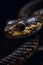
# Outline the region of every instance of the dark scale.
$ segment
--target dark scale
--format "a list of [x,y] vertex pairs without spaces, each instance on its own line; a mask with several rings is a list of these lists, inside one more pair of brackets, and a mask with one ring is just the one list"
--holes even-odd
[[[35,49],[36,50],[37,47],[39,42],[38,42],[38,40],[37,40],[38,38],[31,39],[33,44],[31,44],[31,41],[29,40],[30,43],[27,44],[26,43],[21,46],[11,54],[6,57],[0,60],[0,64],[2,64],[2,65],[5,64],[5,65],[13,65],[13,64],[16,65],[17,64],[19,65],[19,63],[22,65],[22,63],[24,63],[26,61],[26,59],[28,59],[30,57],[30,53],[32,55]],[[34,42],[36,42],[34,43]],[[36,39],[36,40],[35,40]],[[37,41],[37,42],[36,41]],[[36,43],[36,44],[35,44]],[[23,49],[22,49],[23,48]]]
[[[31,57],[30,56],[32,56],[32,55],[37,48],[39,41],[38,41],[39,40],[39,38],[37,38],[37,36],[34,39],[32,39],[29,41],[30,43],[27,44],[24,44],[21,47],[19,47],[19,49],[15,50],[13,53],[5,58],[4,58],[0,60],[0,65],[16,65],[16,64],[19,65],[20,64],[20,65],[23,65],[23,64],[25,61],[26,60]],[[22,21],[18,23],[18,28],[20,31],[23,31],[25,29],[26,26],[26,23],[24,23]],[[31,18],[31,19],[27,19],[28,21],[25,21],[31,25],[31,24],[36,24],[36,20],[34,20],[34,18]],[[16,26],[11,26],[12,28],[10,31],[13,29],[13,31]],[[34,5],[33,6],[35,5],[36,6],[38,0],[36,2],[33,2]],[[39,5],[40,5],[40,1],[42,1],[42,0],[39,0],[39,4],[37,6],[41,7]],[[33,9],[35,9],[36,10],[34,6],[32,10],[34,11]],[[31,5],[28,7],[27,5],[27,8],[29,8]],[[9,27],[7,31],[9,30],[10,26]],[[32,42],[33,44],[30,44]],[[29,10],[31,10],[31,8]],[[22,50],[20,50],[22,48]],[[23,48],[25,48],[24,50]],[[26,9],[26,8],[23,8]],[[15,54],[15,53],[17,53]],[[35,3],[35,4],[34,3]],[[25,10],[26,11],[26,10]],[[28,11],[29,12],[29,11]],[[32,13],[32,12],[31,13]],[[24,17],[24,16],[23,16]],[[18,20],[17,20],[18,21]],[[11,23],[11,22],[10,22]],[[6,30],[5,30],[6,31]],[[16,55],[17,54],[17,55]]]

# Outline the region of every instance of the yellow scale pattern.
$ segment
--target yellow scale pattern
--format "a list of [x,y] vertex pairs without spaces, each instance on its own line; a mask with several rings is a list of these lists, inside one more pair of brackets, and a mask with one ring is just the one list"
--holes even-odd
[[3,65],[23,65],[25,63],[23,62],[27,62],[25,61],[31,57],[29,56],[33,56],[32,55],[36,49],[38,45],[39,41],[39,39],[37,35],[36,37],[35,37],[31,39],[29,39],[27,43],[25,43],[18,48],[16,50],[6,57],[4,57],[4,58],[0,60],[0,65],[2,64]]
[[41,26],[41,23],[39,21],[36,25],[34,24],[30,26],[28,26],[24,29],[26,30],[20,31],[14,31],[10,34],[13,36],[16,36],[29,34],[31,33],[40,26]]

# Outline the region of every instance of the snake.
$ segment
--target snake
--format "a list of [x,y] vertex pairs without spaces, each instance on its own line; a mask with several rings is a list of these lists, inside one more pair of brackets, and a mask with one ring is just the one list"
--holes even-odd
[[[42,27],[43,27],[43,8],[42,8],[43,3],[42,0],[33,1],[25,6],[20,11],[18,16],[19,18],[17,20],[10,20],[10,21],[7,21],[7,25],[5,26],[5,28],[4,28],[4,32],[8,37],[7,38],[9,38],[10,37],[11,40],[13,38],[13,39],[18,39],[18,38],[20,39],[21,38],[22,41],[22,38],[26,38],[27,39],[26,37],[29,37],[32,36],[32,38],[28,38],[28,41],[25,43],[19,46],[21,46],[16,49],[16,50],[13,51],[12,53],[5,57],[4,58],[0,59],[0,65],[19,65],[20,64],[21,65],[23,65],[26,62],[27,59],[29,59],[33,54],[36,51],[36,49],[39,50],[38,44],[39,45],[39,35],[36,34],[41,30]],[[19,31],[20,32],[19,35],[17,34],[17,35],[14,35],[16,30],[17,32]],[[31,31],[31,32],[26,32],[28,28],[28,31]],[[24,30],[26,33],[24,33]],[[42,4],[40,5],[40,3]],[[32,26],[34,26],[32,27]],[[23,28],[22,28],[23,27]],[[25,30],[26,30],[26,31]],[[32,36],[33,35],[33,36]]]

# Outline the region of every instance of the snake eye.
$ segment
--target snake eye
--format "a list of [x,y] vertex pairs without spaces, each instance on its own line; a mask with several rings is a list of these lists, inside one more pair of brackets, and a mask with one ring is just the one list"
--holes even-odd
[[25,24],[21,22],[20,24],[19,22],[19,30],[22,31],[25,29]]

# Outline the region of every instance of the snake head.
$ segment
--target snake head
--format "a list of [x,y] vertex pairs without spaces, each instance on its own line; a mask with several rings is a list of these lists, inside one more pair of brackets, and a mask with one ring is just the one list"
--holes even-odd
[[15,30],[22,31],[25,29],[26,23],[25,25],[24,21],[18,20],[12,20],[8,21],[4,30],[6,32],[11,33]]
[[[43,9],[39,10],[38,10],[31,15],[28,19],[23,19],[11,20],[8,21],[4,29],[5,33],[10,34],[10,36],[17,37],[19,36],[20,37],[24,36],[22,37],[29,35],[30,35],[40,30],[42,26],[43,18]],[[9,35],[8,34],[8,36],[9,36]]]

